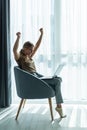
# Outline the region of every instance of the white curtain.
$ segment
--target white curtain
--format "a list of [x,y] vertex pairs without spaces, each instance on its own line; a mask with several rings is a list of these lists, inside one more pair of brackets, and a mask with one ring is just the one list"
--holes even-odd
[[76,101],[82,101],[82,102],[87,100],[87,93],[86,95],[87,89],[87,0],[61,0],[61,26],[60,24],[61,32],[60,30],[61,36],[61,40],[60,45],[61,43],[61,60],[65,62],[67,65],[62,73],[62,74],[64,80],[63,85],[63,94],[65,99],[68,99]]
[[[21,38],[19,47],[19,51],[25,41],[30,41],[35,44],[38,39],[40,34],[39,29],[43,27],[44,33],[41,45],[36,54],[34,58],[34,59],[36,63],[37,72],[38,72],[44,75],[52,75],[56,68],[57,63],[56,62],[56,55],[55,55],[57,52],[57,49],[55,54],[55,51],[56,45],[55,46],[54,35],[54,0],[12,0],[10,1],[11,9],[10,8],[11,15],[11,21],[10,19],[11,24],[11,51],[13,49],[13,46],[16,39],[16,32],[20,31],[21,33]],[[14,98],[13,100],[16,101],[17,98],[15,89],[15,85],[13,68],[16,63],[14,59],[13,55],[13,51],[10,52],[12,52],[11,56],[12,58],[12,79],[13,85],[12,83],[13,90],[13,94],[12,94]]]
[[[66,64],[61,72],[60,76],[61,76],[63,80],[62,85],[62,92],[64,100],[75,101],[81,101],[83,102],[87,100],[87,93],[86,95],[87,87],[87,79],[86,81],[87,73],[87,21],[87,0],[11,0],[11,31],[11,49],[13,49],[13,45],[15,41],[16,37],[16,32],[20,31],[21,33],[20,47],[18,48],[20,49],[25,41],[29,40],[35,44],[39,36],[39,28],[43,27],[44,31],[43,39],[40,47],[34,59],[36,63],[37,71],[42,74],[46,75],[50,75],[53,74],[58,64],[62,63]],[[13,97],[13,102],[17,101],[17,97],[15,89],[15,85],[13,68],[16,63],[13,56],[13,52],[11,50],[12,54],[11,53],[12,61],[12,67]]]
[[[52,73],[52,68],[54,69],[55,62],[56,61],[52,62],[53,57],[54,59],[55,57],[54,51],[55,45],[54,41],[53,43],[54,36],[54,32],[52,31],[54,27],[54,12],[53,8],[54,4],[54,0],[43,0],[45,1],[37,0],[11,0],[11,40],[12,48],[14,43],[14,42],[16,38],[16,32],[19,31],[20,31],[22,36],[21,37],[21,41],[19,49],[20,48],[21,48],[24,42],[28,40],[35,44],[38,38],[40,33],[39,34],[39,30],[42,26],[43,27],[44,33],[42,43],[35,57],[36,62],[38,63],[39,61],[39,65],[37,65],[37,70],[39,70],[39,72],[44,74],[47,75],[51,73]],[[43,68],[44,66],[44,70]]]

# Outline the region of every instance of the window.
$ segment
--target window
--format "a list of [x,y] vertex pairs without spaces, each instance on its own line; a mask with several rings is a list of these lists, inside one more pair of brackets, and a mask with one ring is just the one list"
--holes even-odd
[[[54,12],[53,8],[54,4],[54,0],[42,0],[44,1],[38,0],[11,0],[11,10],[10,8],[11,14],[11,50],[13,50],[13,46],[16,39],[16,32],[20,31],[21,33],[21,38],[19,48],[20,49],[25,41],[30,41],[35,44],[39,36],[39,30],[42,26],[43,27],[44,33],[41,46],[40,47],[34,59],[36,62],[37,71],[39,71],[39,73],[47,75],[50,75],[52,72],[53,71],[55,62],[52,62],[55,56],[54,53],[54,46],[53,42],[54,32],[52,31],[54,27]],[[14,76],[13,68],[16,63],[13,56],[13,51],[10,52],[12,52],[11,57],[12,55],[12,73],[13,91],[13,97],[15,97],[13,100],[13,102],[15,102],[17,97],[16,96],[15,87]]]

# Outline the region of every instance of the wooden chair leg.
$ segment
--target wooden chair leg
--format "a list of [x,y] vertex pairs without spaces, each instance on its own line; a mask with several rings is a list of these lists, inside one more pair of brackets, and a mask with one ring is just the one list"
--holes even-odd
[[24,99],[21,99],[20,103],[16,116],[15,120],[17,120],[19,113],[21,109],[22,105],[24,101]]
[[23,104],[23,108],[24,108],[26,101],[26,99],[24,99]]
[[48,99],[50,110],[52,122],[54,120],[53,115],[52,106],[52,102],[51,98],[48,98]]

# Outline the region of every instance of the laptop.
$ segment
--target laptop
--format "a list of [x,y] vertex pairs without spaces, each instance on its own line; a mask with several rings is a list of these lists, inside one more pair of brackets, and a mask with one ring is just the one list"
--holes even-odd
[[53,75],[51,76],[44,76],[39,79],[49,79],[55,77],[60,74],[60,73],[62,69],[65,65],[65,63],[61,63],[63,64],[59,64],[56,69]]

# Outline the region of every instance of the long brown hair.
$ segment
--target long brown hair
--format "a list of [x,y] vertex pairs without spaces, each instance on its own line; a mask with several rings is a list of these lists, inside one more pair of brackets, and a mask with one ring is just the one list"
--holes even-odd
[[24,43],[23,48],[27,48],[34,47],[33,43],[32,43],[29,41],[28,41]]
[[[34,47],[33,43],[32,43],[29,41],[28,41],[23,44],[23,48],[29,48]],[[20,53],[21,55],[25,56],[24,50],[22,49],[21,48]]]

